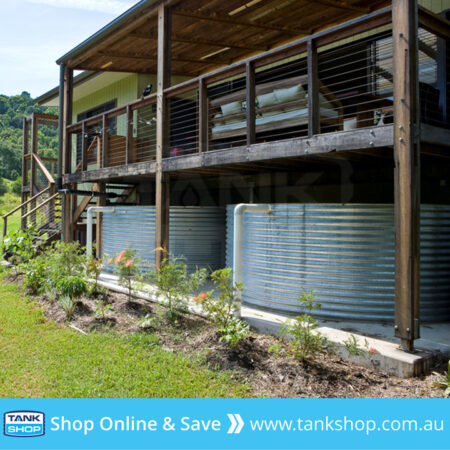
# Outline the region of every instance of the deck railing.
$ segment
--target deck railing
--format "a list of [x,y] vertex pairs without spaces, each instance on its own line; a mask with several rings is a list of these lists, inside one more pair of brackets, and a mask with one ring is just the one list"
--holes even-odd
[[[232,147],[248,146],[255,143],[310,136],[321,133],[346,131],[358,128],[379,126],[393,122],[393,55],[390,7],[363,17],[280,47],[171,87],[163,91],[168,110],[169,123],[166,127],[168,144],[163,152],[164,159]],[[72,140],[72,145],[77,145],[80,156],[76,163],[78,170],[116,166],[155,160],[156,154],[156,93],[69,126],[67,131],[78,138]],[[419,74],[426,84],[431,72],[436,71],[437,37],[421,28],[420,40]]]

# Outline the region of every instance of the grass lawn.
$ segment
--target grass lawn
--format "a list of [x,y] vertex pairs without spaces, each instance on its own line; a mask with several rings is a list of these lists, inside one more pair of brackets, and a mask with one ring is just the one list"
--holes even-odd
[[124,336],[112,333],[83,335],[69,328],[61,327],[45,318],[35,301],[24,296],[15,284],[5,284],[0,281],[0,397],[240,397],[249,395],[248,387],[235,380],[231,373],[217,373],[196,362],[156,346],[154,336],[147,334]]
[[[20,197],[14,194],[7,193],[0,197],[0,216],[2,216],[10,211],[20,204]],[[8,219],[8,232],[13,230],[17,230],[20,226],[21,211],[17,211],[17,212],[11,215]],[[3,220],[1,225],[3,228]]]

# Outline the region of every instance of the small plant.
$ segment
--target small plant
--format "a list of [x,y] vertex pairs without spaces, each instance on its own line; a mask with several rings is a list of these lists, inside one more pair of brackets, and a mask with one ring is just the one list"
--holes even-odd
[[58,293],[57,289],[53,288],[50,288],[45,290],[45,295],[50,304],[54,304],[57,301],[58,297]]
[[87,276],[91,277],[94,281],[93,287],[89,290],[91,295],[96,296],[99,290],[98,280],[100,276],[103,266],[102,261],[97,259],[93,257],[90,257],[87,262],[86,269]]
[[211,278],[219,292],[218,298],[213,297],[213,291],[205,292],[196,297],[195,300],[201,303],[203,309],[207,315],[214,323],[222,336],[219,340],[224,340],[234,347],[249,334],[249,327],[247,323],[235,317],[240,307],[239,292],[243,290],[243,283],[232,284],[232,272],[230,268],[216,270],[212,273]]
[[46,278],[48,274],[47,268],[47,264],[45,260],[42,256],[38,256],[38,257],[31,259],[27,262],[20,265],[21,270],[23,270],[24,274],[24,288],[33,294],[42,293],[46,288]]
[[37,253],[37,249],[33,241],[33,236],[36,234],[34,228],[31,227],[26,230],[17,230],[9,232],[4,239],[2,246],[2,253],[4,258],[9,258],[15,264],[22,262],[26,262],[35,257]]
[[138,277],[139,271],[138,261],[136,257],[136,252],[130,248],[129,249],[121,251],[114,259],[110,259],[116,266],[114,273],[118,275],[119,279],[119,284],[126,289],[129,303],[133,297],[133,291],[134,287],[132,282]]
[[190,293],[200,288],[205,282],[207,277],[207,273],[206,269],[196,270],[193,274],[188,274],[186,264],[183,262],[181,257],[176,258],[172,256],[170,261],[165,259],[159,271],[155,271],[150,274],[151,280],[156,286],[157,290],[157,296],[161,298],[166,308],[166,317],[169,321],[174,322],[180,314],[187,311],[187,298]]
[[[435,385],[433,386],[443,389],[446,396],[450,396],[450,361],[449,359],[448,366],[448,370],[442,375],[440,375],[440,379],[432,384]],[[435,371],[434,374],[438,375]]]
[[[351,334],[349,338],[343,342],[347,351],[350,356],[361,356],[365,355],[366,351],[358,347],[358,342],[355,335]],[[367,344],[367,339],[366,341],[366,346]]]
[[246,322],[235,317],[233,317],[227,324],[226,328],[218,328],[222,335],[219,340],[221,341],[223,340],[229,344],[234,349],[240,341],[244,339],[249,335],[250,331],[249,324]]
[[157,326],[158,321],[157,317],[146,314],[139,322],[139,326],[140,328],[145,330],[149,329],[154,328]]
[[318,325],[316,321],[310,313],[321,308],[321,304],[315,300],[316,296],[313,291],[303,293],[298,299],[302,308],[306,309],[307,312],[282,325],[281,330],[282,336],[291,335],[292,341],[289,345],[289,350],[296,359],[303,360],[310,356],[313,360],[317,353],[323,350],[326,346],[326,340],[319,332],[315,331]]
[[102,300],[98,300],[95,302],[97,306],[94,312],[95,315],[100,317],[104,320],[106,316],[106,313],[110,311],[114,311],[113,307],[109,304]]
[[80,297],[88,291],[88,286],[86,282],[81,278],[77,276],[68,276],[70,277],[65,277],[60,280],[57,284],[57,288],[61,295],[70,297],[72,299],[76,299]]
[[76,302],[71,298],[68,296],[63,296],[59,299],[59,303],[65,312],[67,321],[71,320],[75,311],[76,306]]

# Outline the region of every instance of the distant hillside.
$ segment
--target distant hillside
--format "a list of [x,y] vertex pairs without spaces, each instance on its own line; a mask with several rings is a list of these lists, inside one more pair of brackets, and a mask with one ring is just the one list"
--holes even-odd
[[[0,177],[13,180],[21,175],[22,123],[24,117],[36,112],[42,113],[57,114],[57,108],[47,108],[35,105],[28,92],[22,92],[21,95],[13,96],[9,97],[4,95],[0,95]],[[38,133],[38,149],[40,149],[42,155],[55,157],[57,154],[57,131],[56,127],[40,126]]]

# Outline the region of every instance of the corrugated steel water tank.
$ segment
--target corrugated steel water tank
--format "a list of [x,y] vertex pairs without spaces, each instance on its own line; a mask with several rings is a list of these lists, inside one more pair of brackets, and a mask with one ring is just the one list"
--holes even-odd
[[[246,212],[243,217],[243,303],[248,306],[291,315],[301,313],[297,299],[303,291],[314,290],[323,307],[316,315],[324,319],[380,321],[394,321],[394,270],[395,258],[394,235],[394,205],[366,204],[273,204],[271,213]],[[450,319],[450,206],[422,205],[421,210],[421,321],[444,321]],[[227,208],[227,266],[232,267],[234,204]]]
[[[178,256],[184,256],[189,271],[194,271],[196,267],[215,270],[224,266],[225,241],[225,209],[214,207],[170,207],[169,240],[169,253]],[[103,214],[103,239],[102,254],[112,256],[131,246],[137,253],[137,257],[141,258],[142,265],[152,266],[154,262],[155,236],[155,206],[124,206],[115,208],[114,214]],[[113,272],[113,265],[107,265],[105,271]]]

